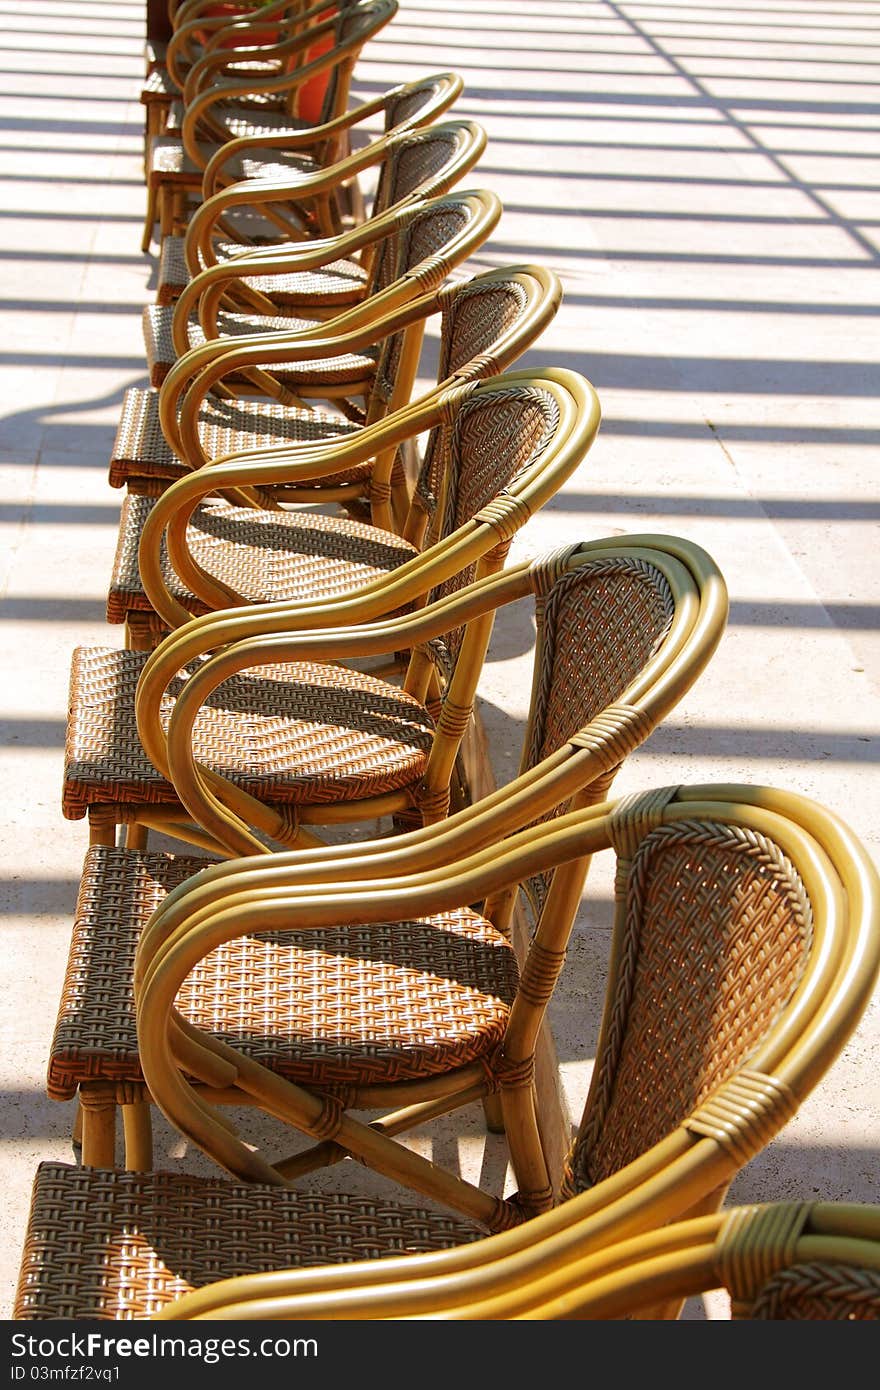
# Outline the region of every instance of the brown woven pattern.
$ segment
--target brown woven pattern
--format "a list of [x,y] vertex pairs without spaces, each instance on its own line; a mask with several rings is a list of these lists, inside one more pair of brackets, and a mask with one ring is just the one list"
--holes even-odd
[[[520,471],[536,462],[552,436],[558,421],[558,408],[551,395],[538,388],[516,386],[483,398],[475,396],[462,404],[451,427],[439,426],[444,432],[446,486],[445,501],[439,535],[443,538],[465,523],[512,482]],[[474,578],[475,566],[468,566],[431,591],[431,601],[457,592]],[[459,650],[462,631],[450,632],[436,649],[440,659],[447,669]]]
[[[200,712],[193,731],[196,757],[259,799],[269,803],[336,802],[393,791],[414,784],[423,773],[433,734],[433,720],[423,706],[392,685],[352,670],[310,663],[285,663],[243,672],[220,685]],[[137,736],[134,712],[135,691],[146,654],[101,648],[77,648],[73,656],[62,806],[65,817],[80,819],[92,803],[177,804],[173,790],[146,759]],[[163,699],[162,718],[167,723],[181,679],[175,681]]]
[[[395,237],[387,240],[388,255],[377,258],[378,278],[397,278],[418,267],[424,270],[431,257],[440,256],[454,237],[463,231],[469,220],[469,211],[464,207],[451,207],[440,210],[432,209],[417,216]],[[386,338],[382,345],[376,371],[375,394],[385,401],[389,400],[397,379],[400,356],[405,334],[397,333]],[[376,292],[384,286],[376,283],[369,292]]]
[[[364,352],[323,357],[305,361],[266,365],[265,369],[286,383],[294,384],[316,380],[337,384],[359,382],[371,376],[375,369],[376,350],[368,347]],[[154,304],[145,307],[143,313],[143,330],[151,385],[159,387],[177,359],[172,339],[173,308]],[[262,316],[221,310],[217,320],[218,336],[231,338],[264,332],[295,332],[319,327],[321,321],[287,316]],[[192,316],[188,326],[190,347],[202,345],[207,341],[196,316]],[[239,379],[239,374],[234,372],[228,379]]]
[[[272,402],[224,401],[208,396],[199,411],[199,436],[206,453],[211,459],[253,449],[316,442],[356,432],[358,425],[328,411],[283,406]],[[112,486],[121,487],[135,477],[174,479],[190,471],[173,452],[162,433],[159,416],[159,395],[156,389],[130,388],[125,394],[109,469],[109,480]],[[369,462],[341,471],[325,480],[327,487],[339,482],[358,481],[369,476]]]
[[[270,296],[280,305],[294,306],[311,304],[318,300],[322,306],[341,306],[360,301],[367,283],[365,273],[357,262],[343,258],[313,271],[274,276],[253,276],[245,278],[244,284]],[[184,237],[166,236],[162,244],[158,277],[157,303],[167,305],[173,302],[189,281],[184,251]],[[233,261],[242,250],[240,243],[224,242],[215,246],[218,262]]]
[[[233,507],[218,500],[197,508],[187,529],[188,543],[195,560],[207,571],[253,602],[323,598],[347,592],[389,572],[417,553],[413,546],[392,534],[345,518],[318,516],[305,511],[273,512]],[[141,584],[138,566],[138,547],[145,520],[155,503],[152,499],[128,495],[124,498],[107,608],[108,622],[121,623],[132,609],[151,611]],[[181,583],[168,562],[164,541],[161,552],[163,577],[173,596],[192,612],[204,612],[204,606]]]
[[732,1317],[768,1320],[880,1320],[880,1273],[871,1269],[858,1269],[848,1265],[829,1262],[809,1262],[776,1272],[766,1282],[755,1300],[744,1304],[732,1303]]
[[[662,572],[642,560],[621,557],[592,562],[573,570],[556,582],[538,614],[537,677],[533,697],[530,737],[523,756],[523,769],[530,768],[563,745],[602,711],[615,703],[665,638],[674,614],[674,599]],[[529,885],[534,906],[541,907],[551,875],[533,877]],[[568,803],[561,803],[541,819],[548,820],[566,811]]]
[[[558,579],[547,598],[540,618],[541,648],[533,708],[532,738],[525,754],[525,767],[531,767],[567,742],[576,731],[617,700],[666,637],[674,614],[674,599],[662,572],[640,559],[618,558],[587,563]],[[613,645],[607,634],[614,633]]]
[[[501,336],[513,328],[525,308],[526,297],[522,286],[514,281],[507,284],[487,286],[469,285],[456,286],[455,295],[444,305],[440,338],[440,355],[437,380],[442,381],[489,354]],[[430,516],[436,510],[445,463],[443,430],[438,428],[429,435],[415,487]]]
[[480,1238],[485,1233],[463,1219],[349,1196],[303,1192],[165,1173],[126,1173],[42,1163],[36,1177],[13,1317],[17,1320],[80,1318],[117,1320],[146,1319],[186,1292],[231,1276],[299,1266],[309,1267],[447,1248]]
[[[419,920],[239,938],[210,953],[189,976],[178,996],[178,1007],[190,1021],[291,1080],[343,1093],[353,1085],[399,1081],[446,1073],[488,1055],[500,1041],[517,984],[516,958],[508,942],[477,914],[465,908]],[[134,960],[138,941],[151,912],[174,886],[205,865],[205,860],[98,847],[89,850],[84,866],[69,959],[50,1058],[48,1088],[54,1098],[69,1098],[83,1080],[141,1081],[133,997]]]
[[812,933],[810,909],[798,874],[773,843],[747,830],[712,823],[686,822],[657,828],[644,838],[633,859],[627,887],[625,936],[620,976],[604,1053],[596,1062],[597,1085],[587,1122],[573,1158],[568,1188],[582,1189],[619,1169],[674,1129],[748,1059],[791,998],[806,966]]

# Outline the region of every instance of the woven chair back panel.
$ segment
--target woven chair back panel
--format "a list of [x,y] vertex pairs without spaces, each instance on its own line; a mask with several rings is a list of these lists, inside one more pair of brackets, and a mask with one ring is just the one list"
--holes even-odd
[[[548,393],[533,387],[512,387],[485,397],[473,397],[461,406],[452,425],[444,429],[445,479],[442,512],[438,511],[428,538],[441,541],[473,517],[485,505],[504,492],[522,471],[537,462],[551,440],[558,425],[558,405]],[[456,660],[465,631],[460,627],[432,644],[432,651],[442,670],[448,674]],[[476,566],[470,565],[431,590],[429,602],[454,594],[474,580]]]
[[[453,239],[464,231],[470,218],[469,210],[462,205],[429,209],[417,217],[395,236],[388,239],[389,250],[394,242],[394,254],[385,261],[393,279],[397,279],[425,263],[431,257],[442,255]],[[374,397],[387,403],[391,397],[396,383],[405,334],[399,331],[385,339],[380,350],[374,388]]]
[[[418,136],[407,137],[407,142],[391,151],[382,164],[377,185],[372,216],[377,216],[406,197],[423,189],[424,185],[435,178],[449,165],[457,150],[458,143],[454,135],[429,132],[424,137]],[[384,239],[376,250],[367,293],[374,293],[393,281],[396,250],[390,243],[391,239]]]
[[[489,362],[495,346],[501,337],[512,331],[527,305],[526,291],[519,283],[512,281],[493,285],[464,285],[458,288],[443,310],[437,382],[444,381],[454,373],[464,374],[471,363],[475,364],[473,375],[477,375],[477,363],[486,358],[484,376],[493,370]],[[415,486],[416,491],[429,517],[433,517],[438,504],[445,464],[442,429],[437,428],[429,434]]]
[[812,943],[812,916],[806,893],[797,871],[772,841],[744,828],[695,821],[659,827],[644,838],[630,865],[620,861],[617,891],[624,880],[624,919],[619,980],[606,1021],[605,1043],[597,1060],[589,1113],[574,1151],[571,1175],[576,1191],[617,1171],[675,1129],[730,1076],[744,1067],[789,1003],[805,971]]
[[[617,702],[667,636],[674,614],[674,599],[666,578],[657,567],[637,558],[617,557],[588,563],[560,577],[537,610],[536,677],[528,739],[523,751],[522,772],[557,750],[610,705]],[[541,908],[553,874],[534,876],[526,886],[535,911]],[[570,802],[561,802],[538,821],[549,821],[567,810]]]
[[426,83],[416,90],[391,97],[386,103],[384,128],[386,135],[403,123],[415,118],[419,113],[435,95],[440,87],[437,83]]
[[588,563],[562,576],[552,589],[538,617],[538,683],[533,704],[532,736],[524,755],[524,770],[564,745],[573,734],[621,696],[666,638],[674,615],[674,598],[665,577],[657,567],[639,559],[622,557]]
[[869,1268],[857,1268],[838,1263],[816,1261],[793,1266],[777,1272],[768,1278],[757,1297],[743,1302],[732,1300],[731,1313],[733,1319],[792,1320],[880,1320],[880,1272]]

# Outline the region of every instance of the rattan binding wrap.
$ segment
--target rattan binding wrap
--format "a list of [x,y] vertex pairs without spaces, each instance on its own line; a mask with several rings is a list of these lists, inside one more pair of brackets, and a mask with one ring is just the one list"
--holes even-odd
[[[752,831],[714,823],[682,822],[654,829],[643,840],[630,864],[622,862],[626,912],[620,972],[602,1056],[597,1058],[589,1114],[570,1160],[564,1192],[583,1190],[616,1171],[673,1130],[746,1064],[751,1054],[793,994],[803,974],[811,943],[811,913],[800,877],[776,846]],[[719,997],[739,1004],[725,1010],[725,1028],[719,1029],[714,1003]]]
[[[244,672],[219,686],[199,713],[193,733],[197,758],[267,804],[336,802],[381,794],[414,785],[422,775],[433,738],[433,723],[426,708],[396,687],[356,671],[310,663],[262,666],[257,672]],[[137,735],[133,706],[138,679],[146,659],[145,653],[101,648],[77,648],[73,656],[62,809],[66,818],[81,819],[92,805],[103,803],[134,805],[178,804],[172,788],[147,760]],[[163,723],[169,718],[179,681],[173,683],[163,699]]]
[[[262,511],[211,501],[195,510],[186,533],[192,556],[204,569],[254,603],[298,599],[315,600],[347,592],[391,572],[418,552],[398,536],[349,519],[318,515],[305,511]],[[107,621],[123,624],[131,611],[152,611],[142,586],[138,566],[138,547],[145,520],[155,503],[152,499],[130,495],[124,497],[107,607]],[[173,596],[194,614],[204,612],[206,607],[185,588],[170,565],[163,540],[162,549],[163,578]]]
[[[185,1018],[283,1076],[349,1101],[355,1085],[403,1081],[444,1074],[491,1054],[501,1040],[517,982],[516,960],[510,943],[472,910],[462,908],[420,920],[236,938],[201,961],[180,992],[177,1003]],[[206,865],[204,859],[94,847],[86,855],[69,958],[49,1064],[48,1091],[56,1100],[72,1097],[78,1085],[93,1078],[119,1082],[142,1082],[133,999],[134,958],[141,931],[167,892]]]
[[480,1238],[481,1229],[461,1218],[344,1195],[315,1193],[172,1174],[116,1172],[43,1163],[36,1175],[30,1222],[12,1317],[17,1320],[88,1318],[116,1320],[145,1319],[187,1291],[233,1275],[297,1266],[310,1267],[451,1247]]
[[[199,411],[200,442],[209,458],[260,448],[282,447],[292,443],[312,443],[354,433],[359,428],[355,423],[329,411],[313,410],[257,401],[224,401],[209,396]],[[110,465],[109,480],[113,487],[122,487],[139,479],[173,480],[190,472],[167,444],[160,426],[158,392],[154,389],[130,388],[125,394]],[[369,462],[342,471],[326,481],[328,486],[335,482],[359,481],[369,476]]]

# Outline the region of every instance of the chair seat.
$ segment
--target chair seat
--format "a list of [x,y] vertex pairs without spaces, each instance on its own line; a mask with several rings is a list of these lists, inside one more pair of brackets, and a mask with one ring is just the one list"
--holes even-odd
[[[243,282],[252,289],[271,295],[279,305],[294,307],[312,305],[323,308],[343,307],[361,301],[366,284],[366,273],[356,261],[342,258],[316,270],[275,276],[250,276]],[[163,238],[158,275],[157,303],[163,305],[172,304],[189,282],[190,277],[186,265],[183,237],[170,235]],[[220,243],[216,249],[218,261],[223,262],[236,259],[242,248],[238,242]]]
[[[357,1085],[385,1084],[447,1074],[489,1055],[501,1041],[518,981],[516,958],[510,943],[481,916],[465,907],[424,919],[237,938],[208,955],[186,981],[176,1001],[184,1017],[287,1079],[346,1098]],[[142,1083],[133,999],[134,962],[137,944],[150,915],[171,890],[211,861],[192,857],[93,846],[85,860],[66,975],[49,1061],[48,1092],[55,1099],[69,1099],[83,1081]]]
[[[423,774],[435,730],[428,709],[395,686],[348,668],[310,663],[282,663],[240,673],[218,687],[199,713],[193,733],[197,758],[256,797],[269,804],[336,803],[401,790],[416,783]],[[147,760],[136,732],[135,691],[147,654],[135,651],[80,647],[73,653],[62,806],[66,818],[81,819],[91,804],[179,805],[174,789]],[[166,726],[181,682],[178,678],[163,698],[163,722]]]
[[[180,134],[165,134],[154,136],[150,142],[148,158],[148,175],[151,180],[166,183],[178,183],[201,189],[203,168],[195,163],[186,152]],[[222,120],[228,131],[227,139],[277,134],[287,130],[294,134],[308,128],[307,122],[298,121],[283,110],[274,110],[263,104],[250,109],[243,106],[235,112],[223,110]],[[315,172],[320,166],[310,156],[289,154],[281,156],[274,150],[271,159],[284,169],[285,175]],[[206,162],[215,147],[205,147]],[[232,168],[231,164],[226,171],[227,178]]]
[[[293,389],[312,383],[335,385],[357,384],[373,378],[378,350],[371,347],[362,352],[265,366],[266,370]],[[144,307],[142,320],[151,385],[160,386],[177,359],[172,337],[173,307],[154,304]],[[218,313],[217,324],[219,336],[229,338],[265,333],[321,330],[321,320],[280,315],[275,316],[222,310]],[[189,346],[202,346],[207,340],[199,324],[197,315],[192,315],[188,325]],[[239,373],[228,376],[227,381],[240,380]]]
[[167,1173],[129,1173],[42,1162],[36,1175],[13,1318],[17,1320],[62,1319],[146,1319],[185,1293],[220,1279],[281,1268],[310,1267],[448,1248],[484,1237],[485,1233],[462,1218],[343,1194],[325,1194]]
[[[219,458],[231,453],[303,443],[313,443],[355,433],[360,426],[328,411],[280,405],[273,402],[225,401],[210,397],[203,402],[199,415],[199,436],[208,457]],[[169,446],[162,433],[159,416],[159,394],[156,389],[130,388],[125,394],[109,469],[109,484],[120,488],[138,478],[171,481],[190,472]],[[323,480],[326,487],[340,483],[357,482],[369,477],[371,465],[367,461]]]
[[[263,511],[212,500],[196,509],[187,528],[188,543],[195,560],[208,572],[253,602],[325,598],[347,592],[388,574],[417,553],[416,548],[394,534],[349,519],[317,515],[304,511]],[[128,494],[124,499],[108,600],[107,618],[110,623],[123,623],[132,611],[152,612],[140,579],[137,551],[145,520],[155,504],[153,499]],[[164,579],[173,596],[193,613],[205,612],[205,607],[181,582],[168,561],[163,542],[162,565]]]

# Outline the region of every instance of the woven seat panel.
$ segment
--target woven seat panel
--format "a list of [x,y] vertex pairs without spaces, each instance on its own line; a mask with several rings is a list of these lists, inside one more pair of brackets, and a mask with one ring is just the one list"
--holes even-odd
[[[374,374],[378,352],[377,348],[369,347],[362,353],[350,353],[301,361],[266,364],[264,369],[291,387],[315,383],[340,385],[363,382]],[[172,339],[173,307],[155,304],[146,306],[143,311],[143,327],[148,366],[152,386],[160,386],[177,359]],[[218,336],[232,338],[260,333],[289,332],[321,328],[321,320],[278,315],[273,316],[221,311],[217,317]],[[197,316],[193,316],[188,326],[189,343],[192,348],[206,343],[206,337],[199,324]],[[236,373],[229,375],[228,381],[239,377]]]
[[[228,132],[227,140],[241,136],[256,137],[264,134],[274,135],[287,131],[296,133],[307,128],[307,122],[298,121],[283,109],[271,109],[269,98],[256,94],[252,105],[212,110],[212,117],[221,120]],[[180,134],[166,134],[153,137],[150,143],[148,162],[149,175],[164,182],[179,181],[201,185],[202,169],[196,166],[185,151]],[[317,161],[306,155],[280,156],[274,152],[270,158],[283,168],[286,176],[292,172],[311,173],[319,168]],[[206,158],[210,156],[214,147],[206,147]],[[233,176],[239,171],[232,170]]]
[[[398,790],[413,785],[423,774],[433,735],[432,718],[421,704],[390,684],[345,668],[307,663],[285,663],[243,672],[220,685],[200,712],[193,731],[196,757],[256,797],[271,804],[341,802]],[[102,648],[77,648],[73,655],[62,808],[69,819],[82,818],[90,804],[106,803],[178,805],[174,791],[147,760],[137,735],[134,710],[135,691],[146,653]],[[166,727],[181,680],[177,679],[163,698],[163,723]]]
[[[516,958],[507,940],[469,908],[462,908],[425,919],[238,938],[210,953],[185,981],[176,1002],[186,1019],[291,1081],[344,1094],[358,1084],[389,1083],[445,1074],[487,1056],[500,1043],[517,983]],[[91,1080],[141,1083],[133,993],[135,951],[145,924],[169,891],[206,865],[206,860],[94,846],[86,856],[66,974],[50,1056],[47,1090],[56,1100],[72,1097],[78,1084]]]
[[[340,307],[360,301],[367,283],[366,274],[355,260],[339,259],[317,270],[276,276],[251,276],[244,279],[247,286],[271,296],[279,304],[292,306],[316,304],[323,308]],[[167,305],[172,303],[189,282],[184,250],[184,237],[166,236],[163,241],[160,257],[157,304]],[[237,242],[220,243],[216,249],[218,262],[233,261],[243,248]]]
[[144,105],[153,102],[168,104],[179,97],[179,89],[165,67],[155,67],[147,76],[141,91],[140,100]]
[[284,1188],[191,1177],[175,1173],[127,1173],[42,1163],[36,1175],[14,1311],[15,1320],[68,1319],[143,1320],[190,1290],[232,1276],[300,1266],[310,1267],[443,1249],[479,1239],[486,1233],[462,1218],[341,1194],[308,1193]]
[[670,1132],[750,1058],[797,989],[808,960],[812,930],[808,901],[797,873],[775,845],[753,832],[694,821],[658,828],[645,837],[633,858],[627,893],[627,930],[621,956],[620,979],[605,1051],[596,1061],[597,1092],[572,1165],[575,1187],[583,1188],[617,1171]]
[[148,157],[148,176],[150,180],[165,182],[178,182],[201,189],[203,170],[192,161],[185,151],[180,136],[176,134],[163,134],[154,137],[150,142]]
[[[213,502],[198,507],[187,529],[189,549],[200,566],[252,602],[304,599],[316,600],[349,592],[389,573],[417,553],[416,548],[395,535],[346,518],[318,516],[307,512],[275,512],[233,507],[223,502]],[[153,499],[128,495],[124,500],[106,613],[109,623],[123,623],[131,610],[151,611],[140,580],[137,551],[145,520],[155,504]],[[192,612],[205,612],[204,605],[183,586],[169,563],[163,541],[162,572],[170,593]]]
[[[355,433],[360,426],[329,412],[280,405],[272,402],[226,401],[210,398],[202,404],[199,416],[199,435],[206,452],[211,459],[253,449],[316,442]],[[122,487],[132,478],[143,477],[173,480],[190,472],[168,445],[161,430],[159,415],[159,392],[155,389],[130,388],[125,394],[109,471],[109,481],[113,487]],[[326,486],[369,478],[370,464],[366,461],[323,480]]]

